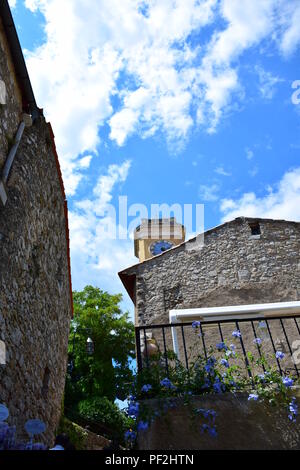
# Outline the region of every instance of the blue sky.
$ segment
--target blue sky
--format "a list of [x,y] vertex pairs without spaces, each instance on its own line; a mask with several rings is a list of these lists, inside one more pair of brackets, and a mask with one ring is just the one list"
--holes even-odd
[[300,84],[299,56],[300,52],[300,2],[283,0],[155,0],[151,1],[123,0],[19,0],[10,3],[37,101],[54,128],[70,208],[71,252],[73,287],[78,290],[89,282],[111,292],[124,292],[124,307],[133,312],[132,306],[117,277],[117,271],[135,263],[132,239],[112,240],[101,236],[101,230],[110,218],[107,212],[110,203],[117,208],[119,195],[128,196],[128,205],[140,203],[149,208],[151,204],[205,204],[205,229],[240,215],[279,218],[300,221],[300,100],[291,98]]

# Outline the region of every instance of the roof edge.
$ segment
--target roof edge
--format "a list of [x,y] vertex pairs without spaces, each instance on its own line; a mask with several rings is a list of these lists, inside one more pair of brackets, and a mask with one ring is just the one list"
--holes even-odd
[[19,85],[22,97],[23,103],[22,105],[25,112],[31,114],[33,119],[36,119],[38,116],[43,115],[42,109],[38,108],[33,91],[23,53],[9,5],[8,0],[2,0],[0,3],[0,14],[11,55],[16,75],[17,81]]
[[70,297],[71,312],[71,316],[73,319],[74,313],[72,286],[71,270],[70,249],[69,227],[68,216],[68,208],[63,181],[62,174],[60,166],[57,152],[56,147],[54,134],[52,129],[51,122],[47,123],[47,128],[49,132],[51,141],[52,152],[54,156],[57,172],[59,179],[59,181],[64,203],[65,227],[65,232],[67,247],[68,276]]
[[159,254],[154,257],[146,259],[142,262],[137,263],[129,267],[122,270],[118,274],[122,281],[121,276],[127,275],[131,275],[134,273],[128,272],[139,266],[159,258],[173,251],[175,251],[184,245],[191,242],[195,241],[199,235],[203,235],[211,233],[225,226],[239,221],[243,222],[247,221],[270,222],[280,222],[290,224],[300,224],[300,222],[295,221],[291,221],[283,219],[273,219],[254,217],[250,217],[240,216],[232,219],[216,226],[206,230],[191,238]]

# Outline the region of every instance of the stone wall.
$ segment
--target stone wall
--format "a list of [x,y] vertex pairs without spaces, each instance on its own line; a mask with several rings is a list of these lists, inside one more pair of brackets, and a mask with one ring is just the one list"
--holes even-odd
[[[4,403],[10,410],[9,422],[16,425],[19,432],[23,430],[24,423],[27,419],[40,418],[48,425],[44,438],[49,445],[53,443],[54,433],[59,421],[67,361],[67,351],[69,324],[71,316],[71,304],[68,261],[68,246],[66,225],[65,200],[54,153],[52,137],[44,118],[40,117],[30,128],[26,128],[7,183],[8,202],[4,208],[0,201],[0,339],[6,343],[6,365],[0,365],[0,403]],[[4,81],[7,91],[7,104],[0,106],[0,168],[2,168],[21,119],[22,109],[18,90],[5,40],[0,25],[0,79]]]
[[5,105],[0,105],[0,167],[2,168],[21,119],[22,111],[22,102],[21,93],[17,83],[13,65],[8,46],[3,27],[2,22],[0,17],[0,79],[4,82],[6,90],[7,101]]
[[[287,449],[300,450],[300,426],[299,422],[294,423],[288,420],[288,411],[284,405],[274,407],[264,402],[248,401],[248,395],[243,393],[234,394],[230,393],[223,394],[210,394],[192,398],[191,406],[184,405],[177,398],[177,405],[152,423],[148,430],[140,432],[138,436],[138,449],[143,450],[279,450]],[[201,426],[208,423],[201,414],[196,417],[191,408],[213,409],[217,414],[215,422],[217,433],[217,437],[212,437],[207,432],[201,433]],[[161,404],[156,400],[147,400],[149,406],[154,412],[161,410]],[[299,398],[299,390],[294,390],[293,394]]]
[[180,308],[193,308],[300,300],[300,223],[260,219],[261,236],[251,235],[250,223],[251,219],[240,218],[205,232],[203,248],[188,242],[125,271],[127,275],[136,274],[136,325],[169,322],[169,309]]

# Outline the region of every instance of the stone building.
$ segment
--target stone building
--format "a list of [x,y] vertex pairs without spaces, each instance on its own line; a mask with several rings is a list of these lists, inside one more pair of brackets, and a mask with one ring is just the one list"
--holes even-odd
[[[288,315],[300,313],[300,224],[283,220],[257,219],[241,217],[209,230],[194,239],[178,244],[118,273],[135,306],[135,322],[137,326],[160,324],[167,324],[174,321],[187,322],[193,320],[216,320],[232,318],[234,324],[229,326],[231,333],[236,319],[275,315]],[[294,334],[293,338],[299,338],[299,333],[294,323],[289,325],[287,320],[286,329]],[[279,335],[280,323],[274,333],[277,340],[282,341],[283,332]],[[213,335],[211,329],[210,335],[214,342],[221,339],[217,330]],[[167,337],[168,347],[175,348],[174,338]],[[150,239],[146,244],[159,243]],[[151,332],[157,337],[158,329]],[[178,350],[182,349],[182,345],[177,346]],[[249,330],[244,334],[250,334]]]
[[4,0],[0,4],[0,286],[0,342],[2,352],[0,370],[0,403],[5,404],[10,412],[9,422],[16,425],[18,433],[22,431],[26,420],[35,418],[43,420],[48,427],[43,438],[51,445],[60,416],[66,372],[69,324],[72,314],[72,295],[70,270],[67,204],[51,125],[46,123],[42,110],[37,107],[8,3]]

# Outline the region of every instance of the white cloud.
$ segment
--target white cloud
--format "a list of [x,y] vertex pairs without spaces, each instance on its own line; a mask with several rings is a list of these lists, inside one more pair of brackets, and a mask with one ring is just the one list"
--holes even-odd
[[[74,289],[81,289],[88,284],[97,285],[103,289],[107,289],[111,292],[125,292],[117,275],[119,270],[137,262],[133,252],[133,242],[130,238],[120,239],[113,236],[118,233],[119,225],[111,206],[112,196],[117,186],[125,182],[130,166],[130,162],[126,161],[121,165],[109,165],[106,174],[102,174],[95,185],[92,198],[79,201],[74,204],[74,209],[69,212],[71,258],[72,262],[72,280]],[[130,307],[130,301],[125,306]]]
[[260,92],[263,98],[268,99],[272,99],[276,91],[276,85],[279,83],[285,81],[278,76],[272,75],[272,73],[265,70],[260,66],[255,66],[255,70],[258,75],[259,79],[259,84],[258,84]]
[[292,2],[287,2],[283,0],[282,1],[279,8],[280,12],[280,19],[282,23],[283,29],[283,34],[280,41],[280,48],[282,52],[285,56],[292,54],[296,50],[299,45],[300,41],[300,30],[299,26],[300,22],[300,5],[298,1]]
[[216,201],[219,197],[218,193],[220,189],[219,185],[215,184],[211,184],[213,185],[200,185],[199,188],[199,194],[200,200],[208,202]]
[[[214,132],[219,121],[224,111],[230,103],[231,95],[234,92],[239,91],[240,87],[237,70],[232,67],[232,63],[247,49],[257,43],[270,33],[272,29],[272,14],[273,0],[267,0],[256,1],[252,0],[245,0],[242,2],[235,0],[223,0],[220,5],[220,12],[227,25],[225,29],[215,32],[202,63],[202,69],[199,74],[202,82],[205,86],[205,101],[210,104],[208,111],[210,119],[210,124],[209,131]],[[203,118],[203,111],[200,114],[202,120]]]
[[80,167],[85,169],[89,168],[92,157],[92,155],[86,155],[86,156],[80,159],[79,164]]
[[251,177],[255,177],[257,174],[259,170],[257,166],[254,167],[248,172]]
[[9,0],[9,5],[11,8],[15,8],[17,3],[17,0]]
[[[163,2],[155,1],[150,4],[148,17],[142,15],[138,7],[140,3],[135,0],[84,0],[26,0],[25,5],[32,11],[40,10],[45,17],[47,41],[35,51],[27,53],[27,61],[35,92],[54,128],[68,194],[73,194],[80,180],[80,165],[77,156],[87,151],[95,153],[100,142],[98,128],[108,122],[111,128],[110,137],[121,146],[131,133],[138,131],[144,136],[152,135],[159,128],[163,129],[170,140],[174,138],[185,138],[193,122],[190,113],[192,95],[189,89],[191,83],[177,67],[189,64],[193,57],[193,52],[183,41],[192,31],[206,24],[213,18],[212,9],[217,0],[188,0],[176,2],[169,0]],[[119,90],[117,81],[122,71],[131,84],[124,83]],[[117,94],[120,101],[120,108],[113,109],[110,98]]]
[[245,50],[257,43],[271,32],[273,24],[272,20],[273,14],[273,9],[275,4],[274,0],[246,0],[242,1],[236,0],[223,0],[221,3],[221,13],[224,19],[228,24],[227,28],[220,32],[217,32],[210,46],[210,51],[207,60],[217,65],[227,65],[240,54]]
[[222,221],[230,220],[240,216],[256,217],[291,220],[300,221],[300,168],[296,168],[285,173],[279,183],[273,187],[268,187],[266,196],[259,197],[253,192],[245,193],[238,199],[222,199],[220,209],[223,214]]
[[[300,33],[297,27],[300,8],[294,3],[281,0],[187,0],[144,0],[63,0],[25,0],[25,6],[33,12],[39,9],[45,18],[46,42],[35,50],[27,53],[27,62],[37,99],[54,127],[67,193],[73,195],[83,175],[82,156],[88,152],[96,155],[100,144],[99,129],[108,124],[110,128],[110,139],[123,146],[129,136],[137,133],[144,138],[154,135],[158,130],[164,132],[169,143],[177,147],[187,139],[194,125],[204,126],[209,132],[215,132],[221,118],[231,109],[233,94],[241,99],[243,87],[239,77],[238,59],[248,49],[267,39],[276,43],[282,54],[292,53],[296,48],[300,39]],[[190,36],[209,24],[213,24],[211,37],[207,37],[204,42],[191,43]],[[266,76],[275,86],[276,77]]]
[[246,157],[249,161],[250,160],[253,158],[254,154],[254,152],[250,149],[247,147],[248,148],[245,148]]
[[96,208],[95,213],[102,213],[111,201],[112,197],[112,191],[116,183],[124,182],[126,180],[131,163],[127,160],[120,166],[114,164],[109,166],[108,170],[108,174],[100,177],[93,191],[95,196]]
[[231,176],[231,173],[227,171],[221,166],[218,167],[214,170],[215,172],[216,173],[223,176]]

